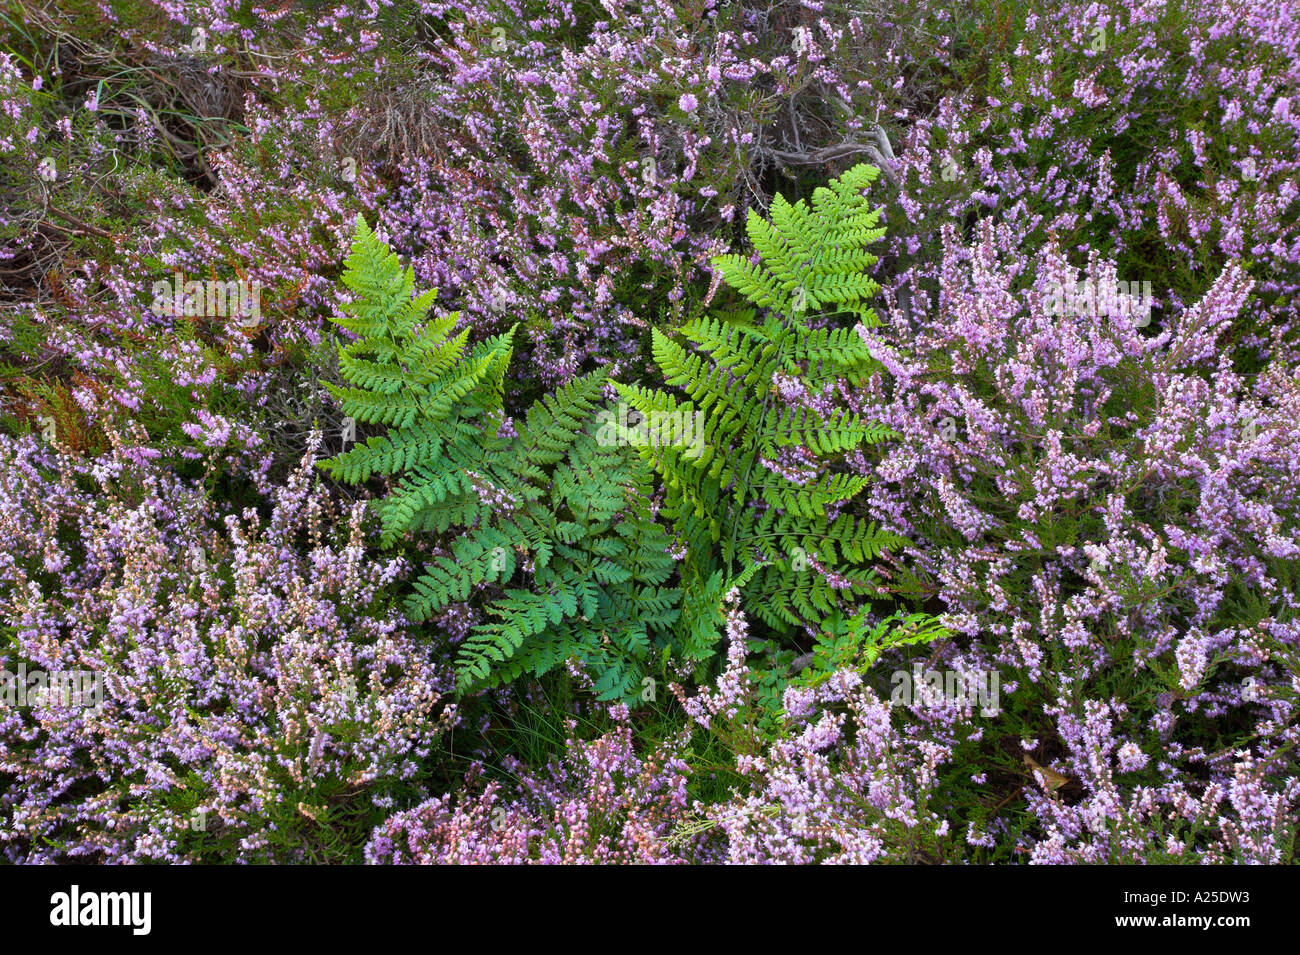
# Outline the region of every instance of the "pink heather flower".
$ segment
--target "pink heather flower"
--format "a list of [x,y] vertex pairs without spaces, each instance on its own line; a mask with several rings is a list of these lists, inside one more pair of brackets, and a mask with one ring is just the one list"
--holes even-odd
[[1118,760],[1121,771],[1128,772],[1133,772],[1141,769],[1148,764],[1149,758],[1136,744],[1130,741],[1122,745],[1117,752]]

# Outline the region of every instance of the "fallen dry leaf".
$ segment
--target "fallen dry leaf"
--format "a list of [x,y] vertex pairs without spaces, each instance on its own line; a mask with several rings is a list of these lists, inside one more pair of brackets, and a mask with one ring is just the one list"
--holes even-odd
[[1041,781],[1047,788],[1049,792],[1054,792],[1070,782],[1069,778],[1049,768],[1043,767],[1027,754],[1024,754],[1023,759],[1033,775],[1035,771],[1041,775]]

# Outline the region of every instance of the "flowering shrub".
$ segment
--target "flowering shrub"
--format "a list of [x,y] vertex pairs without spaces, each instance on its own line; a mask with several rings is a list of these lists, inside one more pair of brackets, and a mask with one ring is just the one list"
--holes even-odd
[[743,223],[746,206],[771,198],[771,171],[791,172],[841,159],[869,155],[865,133],[879,113],[880,60],[894,64],[921,52],[898,38],[919,39],[934,15],[923,2],[900,23],[867,23],[855,16],[812,16],[812,5],[783,2],[761,9],[742,4],[611,0],[589,15],[557,0],[425,4],[421,8],[446,20],[445,32],[411,63],[387,63],[377,78],[378,93],[354,107],[343,122],[381,158],[400,157],[400,177],[385,219],[396,248],[413,256],[418,279],[459,295],[463,309],[497,332],[524,316],[542,384],[552,388],[594,362],[610,363],[616,375],[646,362],[648,322],[666,319],[674,324],[694,310],[709,258],[727,250],[727,232]]
[[[1015,250],[1012,230],[984,222],[969,250],[946,231],[943,296],[934,318],[906,338],[878,329],[865,333],[889,374],[858,396],[862,409],[905,435],[878,463],[861,462],[872,475],[871,514],[913,542],[897,572],[943,602],[948,626],[972,641],[968,650],[1012,682],[1020,721],[1003,732],[1054,739],[1059,772],[1078,781],[1091,798],[1114,790],[1108,762],[1117,751],[1129,779],[1166,787],[1145,798],[1182,805],[1203,769],[1228,793],[1240,765],[1231,750],[1246,745],[1259,764],[1249,775],[1277,793],[1270,825],[1288,832],[1295,792],[1293,687],[1297,597],[1294,561],[1299,545],[1300,387],[1289,365],[1276,357],[1255,376],[1234,370],[1234,349],[1224,339],[1252,289],[1241,270],[1227,267],[1208,292],[1155,337],[1145,336],[1132,315],[1056,315],[1046,304],[1050,291],[1080,278],[1055,247],[1028,259]],[[1084,280],[1100,286],[1115,281],[1116,266],[1094,254]],[[1207,724],[1218,728],[1229,749],[1211,753],[1200,740]],[[1054,827],[1078,815],[1038,802]],[[1103,718],[1113,724],[1106,737],[1090,736]]]
[[95,672],[103,677],[102,699],[39,699],[24,708],[0,708],[0,845],[10,861],[191,861],[331,858],[350,817],[376,812],[417,775],[455,709],[445,704],[452,678],[386,609],[385,591],[402,566],[366,558],[356,511],[333,531],[333,510],[310,479],[311,458],[274,496],[269,515],[228,514],[217,531],[211,503],[137,457],[141,449],[123,441],[99,460],[78,461],[8,437],[0,445],[0,526],[8,543],[0,568],[0,601],[7,622],[0,645],[0,669]]
[[[624,706],[611,708],[614,728],[589,742],[570,737],[563,760],[538,773],[509,760],[502,768],[517,778],[511,784],[483,783],[478,765],[460,793],[444,795],[396,815],[377,828],[366,853],[371,863],[588,863],[859,863],[879,861],[935,861],[961,858],[961,848],[944,817],[929,804],[937,799],[938,768],[949,760],[964,730],[962,707],[949,708],[946,718],[955,732],[919,739],[896,727],[891,707],[852,669],[842,669],[815,688],[787,688],[785,723],[770,741],[754,739],[751,725],[764,704],[747,660],[747,623],[733,596],[726,627],[730,662],[715,684],[688,698],[676,687],[690,722],[681,734],[639,757],[635,752]],[[689,801],[691,764],[699,756],[691,735],[722,739],[734,758],[715,802]]]
[[971,79],[901,131],[896,161],[890,170],[899,192],[885,215],[896,258],[887,264],[904,314],[919,318],[932,311],[942,294],[940,242],[944,225],[993,218],[1010,232],[1007,241],[1024,250],[1052,242],[1085,258],[1093,250],[1115,260],[1122,280],[1151,280],[1160,301],[1156,329],[1201,299],[1227,262],[1236,262],[1255,282],[1255,297],[1242,308],[1237,336],[1265,352],[1277,346],[1271,329],[1295,325],[1300,246],[1294,207],[1300,158],[1300,122],[1293,89],[1300,72],[1300,23],[1289,0],[1254,0],[1238,4],[1071,0],[1060,4],[1022,4],[1007,18],[976,18],[970,39],[985,51],[972,62],[957,64]]
[[[538,773],[511,761],[502,767],[518,781],[483,783],[478,765],[458,796],[444,795],[392,817],[376,830],[365,855],[370,863],[799,863],[945,862],[978,861],[996,846],[989,820],[964,814],[953,799],[952,772],[969,761],[986,734],[971,707],[954,700],[927,701],[903,708],[883,698],[854,668],[840,669],[816,687],[787,687],[783,725],[768,741],[756,741],[750,728],[763,703],[746,656],[747,621],[734,606],[728,617],[729,665],[714,685],[682,701],[696,734],[722,740],[736,758],[721,797],[688,803],[692,729],[646,756],[636,756],[623,708],[615,708],[616,728],[588,743],[571,737],[564,760]],[[1264,768],[1245,752],[1234,755],[1227,781],[1210,783],[1196,796],[1181,782],[1121,791],[1116,776],[1142,768],[1148,758],[1131,744],[1117,744],[1111,710],[1089,703],[1082,718],[1061,720],[1072,758],[1063,767],[1083,779],[1089,791],[1083,800],[1058,794],[1060,774],[1035,765],[1026,800],[1041,830],[1017,848],[1034,863],[1143,861],[1163,863],[1286,862],[1294,832],[1294,778],[1281,791],[1270,787]]]
[[592,741],[571,738],[563,760],[535,773],[513,762],[503,768],[523,778],[509,789],[494,781],[482,784],[481,767],[472,772],[459,799],[444,795],[392,816],[376,829],[366,849],[366,861],[378,864],[492,863],[497,864],[662,864],[683,861],[667,842],[672,824],[686,816],[686,765],[669,750],[643,757],[635,753],[625,705],[612,707],[616,728]]
[[939,734],[923,739],[909,738],[897,727],[890,703],[881,700],[854,668],[841,668],[815,687],[787,686],[783,701],[785,719],[769,744],[757,748],[744,730],[761,705],[761,693],[746,660],[747,622],[737,607],[728,614],[729,664],[715,686],[682,703],[696,725],[731,741],[737,753],[735,770],[740,779],[727,800],[695,807],[706,827],[715,827],[723,837],[727,863],[803,863],[862,864],[883,861],[917,862],[943,859],[950,824],[929,806],[938,780],[937,768],[952,757],[952,741]]

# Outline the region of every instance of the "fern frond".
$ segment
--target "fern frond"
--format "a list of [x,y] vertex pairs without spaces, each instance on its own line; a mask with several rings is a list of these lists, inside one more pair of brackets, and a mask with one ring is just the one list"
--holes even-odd
[[[681,447],[647,443],[637,448],[666,484],[663,511],[691,549],[721,547],[712,559],[696,559],[683,573],[682,637],[700,649],[718,623],[720,588],[738,562],[760,559],[742,596],[744,608],[780,631],[800,626],[816,627],[845,601],[873,589],[870,575],[840,566],[843,562],[878,551],[885,543],[855,525],[826,527],[826,512],[841,509],[867,486],[867,478],[847,472],[846,456],[895,433],[843,410],[818,411],[797,396],[822,393],[824,381],[857,380],[877,367],[856,328],[836,327],[830,316],[846,312],[868,325],[876,321],[866,303],[880,288],[865,271],[877,260],[865,247],[884,235],[863,191],[879,171],[860,165],[814,193],[811,203],[774,197],[767,220],[751,211],[746,226],[757,260],[729,254],[713,259],[716,272],[753,307],[739,314],[699,318],[678,329],[682,343],[655,329],[650,348],[668,386],[684,392],[686,400],[641,387],[618,385],[620,396],[646,417],[687,409],[700,416],[701,449],[687,456]],[[819,472],[805,480],[782,469],[778,460],[792,448],[817,463]],[[792,573],[791,555],[806,548],[826,573]],[[824,327],[809,328],[805,317],[820,310]]]

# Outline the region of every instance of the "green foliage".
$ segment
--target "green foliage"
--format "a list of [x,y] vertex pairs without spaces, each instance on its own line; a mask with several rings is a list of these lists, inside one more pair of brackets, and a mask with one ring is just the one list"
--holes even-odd
[[[577,379],[535,403],[517,428],[503,428],[502,382],[511,354],[511,331],[472,346],[456,315],[428,317],[435,293],[416,294],[413,276],[360,219],[342,280],[355,297],[337,323],[356,337],[340,349],[339,372],[346,386],[326,384],[347,416],[388,429],[322,465],[337,479],[357,484],[378,475],[391,478],[389,494],[376,504],[386,547],[411,534],[454,532],[454,538],[423,569],[406,604],[417,621],[440,616],[454,603],[477,602],[486,614],[457,651],[461,689],[498,685],[527,673],[540,676],[575,658],[585,666],[601,699],[637,702],[667,657],[701,665],[713,656],[729,591],[740,589],[745,609],[781,634],[800,626],[821,634],[825,659],[873,657],[900,632],[923,640],[939,631],[915,618],[899,629],[869,628],[862,613],[846,620],[841,610],[875,589],[870,562],[899,541],[843,508],[867,483],[838,466],[844,455],[890,436],[889,430],[828,406],[823,394],[836,382],[860,380],[877,368],[856,331],[834,324],[836,314],[878,323],[866,300],[878,289],[865,272],[875,259],[864,247],[884,234],[862,193],[877,171],[861,165],[813,194],[811,204],[774,201],[770,222],[751,214],[748,228],[760,261],[722,255],[714,266],[754,306],[698,319],[680,329],[691,349],[656,330],[652,351],[668,382],[686,396],[613,383],[624,400],[616,419],[601,404],[610,383],[602,370]],[[655,503],[654,471],[664,476],[663,503]],[[656,512],[672,521],[676,541],[656,522]]]
[[800,626],[816,629],[850,599],[876,590],[868,563],[901,540],[839,510],[866,486],[867,479],[836,469],[843,455],[891,436],[890,430],[837,409],[822,411],[824,390],[840,380],[860,380],[877,367],[858,333],[834,324],[835,315],[849,315],[866,327],[879,324],[866,300],[879,289],[865,271],[876,259],[865,247],[885,234],[862,192],[879,171],[861,164],[813,194],[811,204],[774,199],[770,223],[751,211],[747,229],[760,261],[730,254],[713,260],[723,280],[755,306],[689,322],[679,332],[693,350],[655,330],[652,350],[668,384],[685,392],[685,398],[637,386],[616,386],[630,406],[652,423],[664,419],[693,422],[694,441],[651,440],[640,443],[639,452],[663,477],[667,489],[663,511],[689,548],[682,572],[688,604],[698,594],[709,604],[732,587],[741,586],[745,609],[781,633]]
[[[406,604],[410,617],[421,621],[484,592],[487,621],[473,628],[458,652],[457,668],[462,690],[505,683],[527,672],[539,676],[575,658],[585,665],[600,699],[636,702],[645,694],[650,666],[669,653],[681,594],[668,584],[675,568],[668,532],[655,522],[651,505],[651,471],[625,446],[598,441],[594,428],[607,379],[603,371],[579,378],[534,404],[513,436],[501,429],[501,382],[511,354],[509,332],[470,347],[467,332],[454,333],[458,315],[425,320],[434,293],[415,294],[413,276],[360,219],[343,281],[356,296],[339,324],[358,337],[340,350],[340,372],[349,387],[326,385],[356,421],[389,426],[387,431],[322,464],[337,479],[356,484],[378,474],[400,478],[378,507],[386,546],[408,533],[460,529],[448,552],[427,564]],[[703,652],[687,640],[678,649],[690,658]]]
[[508,681],[528,671],[539,676],[575,656],[585,664],[600,698],[634,701],[641,697],[649,663],[668,648],[671,629],[677,618],[678,590],[666,585],[674,569],[667,532],[652,519],[648,470],[624,447],[601,445],[590,432],[606,379],[602,371],[578,379],[532,406],[516,439],[500,444],[483,464],[482,480],[496,494],[509,495],[500,508],[482,508],[476,529],[453,545],[453,555],[435,561],[417,584],[412,606],[417,615],[428,615],[465,596],[471,583],[509,583],[522,565],[531,587],[504,587],[503,595],[486,608],[493,621],[475,628],[459,652],[458,667],[467,685],[490,685]]
[[413,270],[405,269],[359,216],[351,253],[345,261],[344,283],[355,295],[338,324],[358,337],[340,350],[339,371],[351,388],[322,382],[340,403],[343,413],[360,423],[390,425],[389,433],[372,438],[322,464],[335,480],[359,484],[374,475],[401,475],[392,493],[377,506],[383,528],[383,544],[388,545],[407,532],[442,530],[472,521],[480,505],[469,472],[482,464],[482,435],[489,414],[501,412],[501,382],[511,354],[509,332],[469,348],[468,330],[452,335],[458,316],[454,313],[428,321],[424,319],[436,296],[434,290],[415,296]]
[[882,652],[906,646],[928,643],[951,635],[936,618],[924,613],[897,613],[883,620],[871,622],[864,611],[849,618],[834,615],[828,627],[817,635],[810,664],[794,682],[807,686],[820,684],[838,670],[852,668],[864,672],[872,667]]
[[939,619],[928,614],[899,611],[878,620],[868,606],[849,616],[837,610],[829,614],[814,637],[811,652],[800,655],[775,640],[756,640],[750,650],[765,663],[750,670],[755,706],[744,713],[744,723],[756,737],[771,741],[776,739],[784,722],[784,694],[788,686],[815,687],[828,679],[838,670],[853,669],[864,675],[873,668],[882,653],[947,638],[952,636]]

